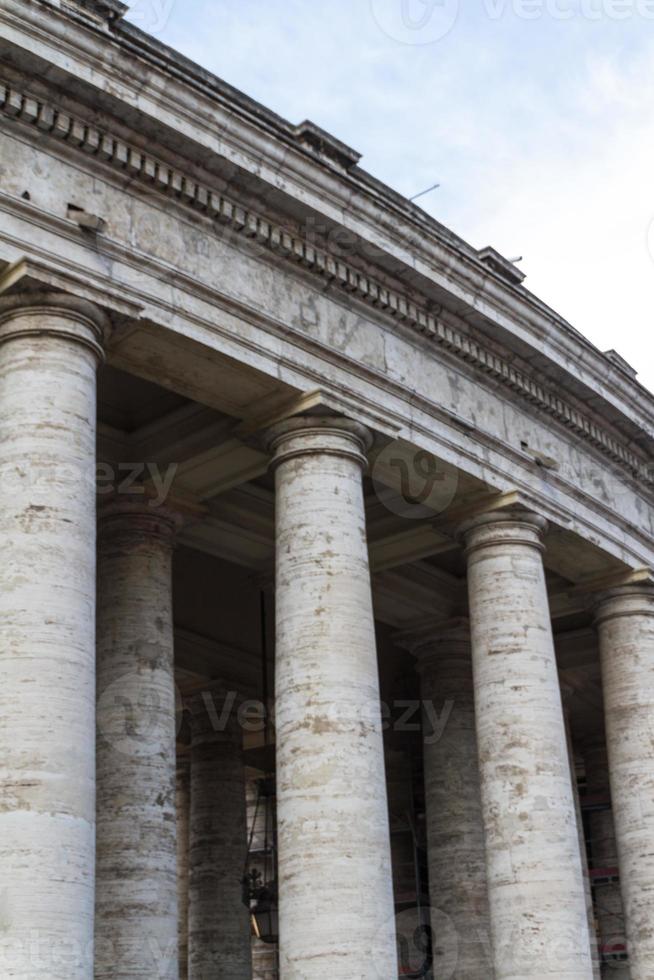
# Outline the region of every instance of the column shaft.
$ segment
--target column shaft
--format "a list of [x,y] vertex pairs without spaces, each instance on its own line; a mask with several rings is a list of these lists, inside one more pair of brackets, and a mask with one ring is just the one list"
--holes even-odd
[[601,977],[600,962],[594,904],[589,872],[588,855],[577,775],[570,717],[569,700],[572,694],[564,688],[562,692],[567,745],[570,765],[570,773],[575,811],[580,854],[584,886],[584,892],[588,919],[593,975],[596,980]]
[[476,739],[472,665],[468,622],[443,624],[425,643],[414,646],[421,680],[421,697],[427,708],[424,717],[424,767],[426,802],[428,857],[434,950],[435,976],[447,976],[454,980],[492,980],[493,970],[490,948],[490,925],[479,768]]
[[465,530],[468,558],[468,575],[477,727],[494,961],[496,980],[589,980],[593,976],[578,835],[563,715],[541,552],[541,536],[546,523],[534,515],[499,513],[475,519]]
[[98,686],[96,980],[178,979],[177,943],[178,938],[175,803],[176,736],[172,594],[172,553],[174,520],[145,505],[117,501],[103,512],[100,523],[98,596]]
[[188,976],[189,881],[190,838],[190,751],[185,747],[183,752],[178,752],[177,759],[176,786],[177,848],[178,914],[178,934],[179,980],[187,980]]
[[276,474],[276,603],[277,607],[276,696],[281,976],[283,980],[384,980],[397,975],[392,883],[378,675],[362,488],[366,431],[354,423],[333,419],[297,419],[283,425],[272,433]]
[[246,870],[247,840],[245,777],[242,749],[242,733],[239,727],[233,693],[225,704],[225,693],[208,690],[192,700],[190,863],[189,896],[189,980],[252,980],[251,935],[248,910],[243,901],[243,878]]
[[[626,947],[624,912],[620,884],[616,882],[608,882],[595,889],[596,910],[601,948],[609,955],[612,948]],[[619,862],[612,809],[608,807],[590,813],[589,818],[593,868],[600,869],[619,868]],[[605,737],[599,736],[587,740],[583,745],[587,792],[592,796],[610,796],[609,769]],[[616,980],[630,980],[629,963],[609,960],[602,971],[603,976]]]
[[96,376],[104,317],[89,304],[57,293],[0,299],[0,567],[0,870],[0,974],[8,980],[90,980],[93,967],[95,655],[95,476]]
[[649,980],[654,974],[654,737],[654,588],[635,586],[613,591],[601,602],[597,617],[600,645],[610,783],[620,870],[620,882],[623,900],[632,980]]

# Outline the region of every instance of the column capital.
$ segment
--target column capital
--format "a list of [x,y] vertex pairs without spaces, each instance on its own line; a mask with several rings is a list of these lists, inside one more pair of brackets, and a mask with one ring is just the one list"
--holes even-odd
[[598,596],[595,612],[595,626],[619,618],[633,616],[639,616],[654,617],[654,585],[644,582],[621,586],[605,592]]
[[443,694],[454,693],[460,700],[466,691],[472,692],[473,679],[472,674],[472,652],[469,620],[463,618],[458,618],[445,621],[423,624],[413,630],[403,632],[395,637],[397,643],[409,650],[415,659],[415,668],[421,678],[424,692],[433,688]]
[[208,681],[206,685],[188,698],[188,706],[191,722],[191,744],[213,743],[224,737],[233,737],[240,729],[240,721],[239,710],[247,699],[244,694],[224,681]]
[[80,344],[90,349],[101,363],[104,359],[104,346],[109,335],[111,326],[108,315],[91,301],[64,292],[45,290],[12,292],[0,296],[0,344],[17,338],[45,336],[57,337]]
[[432,620],[422,621],[414,626],[396,633],[393,638],[398,645],[406,649],[421,663],[434,657],[448,659],[452,659],[469,657],[471,649],[470,624],[466,618],[461,617],[444,620]]
[[548,527],[547,520],[535,512],[520,508],[489,511],[475,516],[462,524],[458,533],[464,540],[467,555],[484,548],[505,544],[510,545],[521,545],[544,550],[543,537]]
[[176,535],[183,522],[182,516],[170,508],[149,506],[146,499],[133,499],[126,495],[122,497],[116,495],[99,507],[98,514],[98,538],[105,546],[110,543],[120,546],[127,545],[131,547],[138,543],[155,539],[173,548]]
[[358,422],[340,416],[297,416],[283,421],[272,426],[265,435],[265,443],[272,456],[271,467],[275,468],[281,463],[293,458],[310,455],[333,455],[354,459],[364,470],[367,466],[366,454],[372,445],[373,437],[367,428]]

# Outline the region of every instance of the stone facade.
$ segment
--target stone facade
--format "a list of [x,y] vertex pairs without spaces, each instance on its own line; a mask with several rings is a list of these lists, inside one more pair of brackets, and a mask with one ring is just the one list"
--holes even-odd
[[[2,0],[0,7],[0,524],[3,540],[0,600],[0,974],[10,980],[164,977],[287,980],[393,980],[433,969],[438,979],[586,980],[601,974],[651,980],[654,821],[652,638],[654,634],[654,400],[619,356],[601,353],[527,290],[513,266],[491,249],[476,250],[361,169],[359,154],[311,123],[290,124],[127,24],[119,0]],[[245,789],[263,778],[274,790],[274,835],[264,844],[275,920],[264,921],[243,883],[261,834]]]

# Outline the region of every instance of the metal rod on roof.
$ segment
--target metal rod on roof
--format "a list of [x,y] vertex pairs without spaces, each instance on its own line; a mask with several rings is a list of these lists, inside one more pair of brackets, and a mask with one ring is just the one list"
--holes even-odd
[[408,200],[412,201],[412,202],[432,191],[439,188],[441,186],[440,182],[435,184],[420,192]]

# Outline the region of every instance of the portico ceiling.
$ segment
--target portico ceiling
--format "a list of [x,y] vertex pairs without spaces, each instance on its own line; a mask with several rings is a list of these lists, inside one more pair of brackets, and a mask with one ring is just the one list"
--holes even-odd
[[[261,439],[239,418],[200,404],[149,381],[139,379],[113,367],[105,367],[101,374],[99,406],[99,459],[111,463],[119,479],[133,478],[136,485],[147,484],[155,491],[170,478],[172,499],[192,515],[180,539],[185,546],[228,561],[262,575],[272,574],[274,554],[274,489]],[[479,499],[486,500],[491,492],[476,480],[460,472],[454,495],[443,513],[425,511],[418,519],[406,519],[379,496],[379,483],[367,479],[365,487],[366,511],[377,618],[398,629],[421,617],[442,617],[466,614],[465,560],[456,534],[457,516]],[[582,584],[619,573],[623,567],[592,544],[554,526],[547,537],[546,561],[553,618],[563,625],[583,626],[589,619],[589,599]],[[264,397],[268,404],[281,404],[282,393],[271,390]]]

